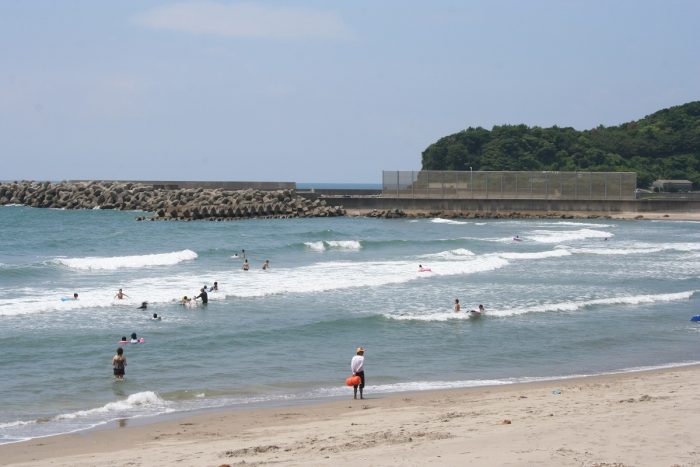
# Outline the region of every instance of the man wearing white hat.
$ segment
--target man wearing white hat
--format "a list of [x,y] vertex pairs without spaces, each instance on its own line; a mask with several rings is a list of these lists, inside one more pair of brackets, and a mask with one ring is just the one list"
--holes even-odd
[[[359,376],[360,378],[359,391],[360,389],[360,399],[363,399],[363,389],[365,385],[364,362],[364,348],[360,346],[356,350],[356,355],[352,358],[351,363],[351,369],[353,376]],[[357,395],[358,385],[353,385],[354,393],[354,399],[357,399]]]

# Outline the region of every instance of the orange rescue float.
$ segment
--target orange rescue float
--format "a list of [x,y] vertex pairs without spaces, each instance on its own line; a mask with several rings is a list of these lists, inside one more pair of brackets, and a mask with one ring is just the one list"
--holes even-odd
[[349,386],[355,386],[360,384],[361,383],[361,379],[360,376],[354,375],[356,376],[351,376],[346,379],[346,385]]

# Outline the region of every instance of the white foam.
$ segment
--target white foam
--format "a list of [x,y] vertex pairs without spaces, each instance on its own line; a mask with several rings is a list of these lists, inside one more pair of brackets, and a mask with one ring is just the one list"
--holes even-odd
[[619,304],[636,305],[645,303],[666,302],[684,300],[688,299],[696,292],[693,290],[684,292],[650,295],[625,296],[554,303],[545,303],[532,306],[500,310],[489,310],[487,315],[496,316],[509,316],[537,312],[573,312],[587,307],[599,305],[612,305]]
[[[171,303],[186,295],[196,295],[203,284],[211,284],[215,281],[219,282],[220,292],[209,294],[210,303],[232,297],[258,297],[287,293],[311,293],[360,287],[375,287],[384,285],[404,283],[415,280],[428,280],[436,276],[469,275],[506,267],[510,261],[543,259],[568,255],[569,251],[560,248],[541,252],[506,252],[478,255],[466,249],[457,249],[435,254],[435,258],[428,264],[422,260],[413,258],[399,261],[329,261],[293,268],[276,267],[270,271],[263,271],[254,263],[249,271],[228,268],[194,277],[188,273],[161,276],[136,277],[119,283],[130,299],[126,301],[113,299],[117,289],[109,287],[79,289],[80,300],[60,301],[61,297],[70,297],[76,290],[58,289],[28,289],[9,298],[0,297],[0,316],[8,316],[47,312],[65,312],[115,306],[135,306],[145,300],[150,304]],[[417,272],[418,262],[429,268],[431,272]]]
[[[169,303],[186,295],[196,294],[203,284],[219,281],[220,292],[208,295],[210,301],[222,300],[231,297],[259,297],[284,293],[309,293],[360,287],[369,287],[408,282],[413,280],[426,279],[434,276],[472,274],[496,269],[508,265],[508,260],[492,255],[466,256],[450,261],[441,261],[433,266],[433,273],[418,273],[416,261],[342,261],[320,262],[306,266],[294,268],[275,267],[272,271],[263,271],[253,264],[250,271],[228,269],[195,277],[185,273],[174,275],[151,277],[139,277],[126,281],[122,281],[119,285],[135,304],[146,301],[150,304]],[[61,297],[72,296],[74,290],[60,289],[29,289],[25,293],[5,299],[0,297],[0,316],[8,316],[47,312],[66,312],[84,309],[110,307],[115,303],[125,306],[129,303],[114,301],[115,289],[103,287],[94,289],[81,288],[79,300],[60,301]]]
[[465,221],[460,221],[449,219],[438,218],[434,218],[430,220],[430,222],[435,223],[441,224],[456,225],[462,225],[469,224],[469,222]]
[[474,256],[473,252],[467,249],[460,248],[458,249],[429,254],[420,255],[416,258],[435,259],[454,259],[467,256]]
[[348,241],[326,241],[326,243],[332,248],[351,250],[360,250],[362,247],[360,242],[355,240],[350,240]]
[[106,257],[61,258],[57,258],[53,260],[55,263],[76,269],[87,270],[115,270],[121,268],[139,268],[153,266],[157,266],[174,265],[181,262],[195,259],[199,256],[194,251],[188,249],[169,253],[128,256]]
[[436,322],[440,322],[473,319],[467,311],[455,312],[452,308],[441,311],[427,311],[423,310],[405,311],[399,314],[384,313],[383,316],[389,319],[401,321],[413,321]]
[[700,243],[692,242],[683,242],[654,244],[643,242],[602,242],[599,246],[591,247],[573,247],[561,245],[554,248],[566,248],[573,253],[603,255],[624,255],[649,254],[664,251],[694,252],[700,250]]
[[497,253],[498,256],[505,259],[523,260],[530,259],[541,259],[566,256],[572,255],[570,251],[565,249],[553,249],[555,250],[550,250],[538,252],[505,252]]
[[575,241],[588,239],[589,238],[607,238],[612,237],[615,235],[609,232],[584,228],[584,229],[570,231],[550,230],[536,230],[520,236],[525,240],[543,243],[558,243]]
[[361,242],[356,240],[330,240],[326,241],[305,242],[304,243],[310,250],[320,252],[330,249],[344,250],[357,251],[362,248]]
[[592,247],[584,248],[576,248],[560,245],[555,248],[565,249],[573,253],[582,254],[607,255],[622,255],[645,254],[654,253],[664,250],[661,248],[636,248],[638,247],[621,248],[614,245],[605,245],[605,247],[600,247],[596,248]]
[[615,227],[615,225],[608,224],[590,223],[583,222],[565,221],[559,221],[557,222],[537,222],[537,225],[545,226],[549,225],[560,226],[570,226],[583,227],[606,228]]
[[155,392],[149,391],[144,391],[133,394],[127,397],[127,399],[108,403],[101,407],[57,415],[52,420],[67,420],[90,417],[97,415],[128,413],[134,411],[163,412],[167,411],[168,403],[159,397]]
[[[555,303],[544,303],[540,305],[500,310],[496,309],[488,309],[482,318],[491,316],[500,317],[519,315],[528,313],[561,312],[573,312],[590,306],[603,305],[625,304],[634,305],[647,303],[677,301],[689,299],[696,291],[687,291],[678,293],[651,295],[628,296]],[[400,313],[382,313],[384,317],[391,320],[408,321],[442,322],[447,321],[472,319],[467,308],[463,306],[463,311],[455,313],[452,308],[446,308],[439,310],[404,310]]]
[[315,251],[321,252],[327,250],[323,241],[317,241],[315,242],[304,242],[304,243],[310,250]]

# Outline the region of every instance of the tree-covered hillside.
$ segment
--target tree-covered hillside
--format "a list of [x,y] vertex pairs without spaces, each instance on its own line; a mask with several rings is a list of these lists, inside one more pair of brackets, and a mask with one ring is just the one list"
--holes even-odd
[[638,172],[638,187],[648,187],[654,179],[687,179],[692,181],[695,188],[700,187],[700,100],[690,103],[661,110],[640,120],[611,127],[600,126],[587,131],[556,127],[546,128],[511,125],[494,126],[490,131],[480,127],[468,129],[442,138],[422,152],[422,166],[425,170],[472,170],[601,171],[627,171]]

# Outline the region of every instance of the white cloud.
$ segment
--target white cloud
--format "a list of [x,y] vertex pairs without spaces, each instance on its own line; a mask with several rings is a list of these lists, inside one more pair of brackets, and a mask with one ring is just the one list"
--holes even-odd
[[155,29],[238,38],[266,38],[285,39],[308,38],[346,38],[351,36],[350,31],[339,16],[335,13],[297,7],[270,6],[250,3],[227,4],[204,1],[182,3],[155,8],[138,15],[135,19],[136,23]]

